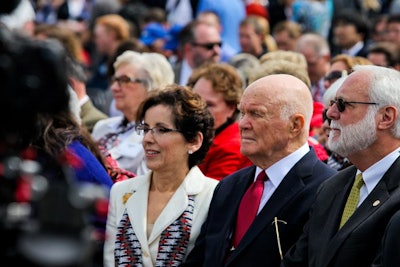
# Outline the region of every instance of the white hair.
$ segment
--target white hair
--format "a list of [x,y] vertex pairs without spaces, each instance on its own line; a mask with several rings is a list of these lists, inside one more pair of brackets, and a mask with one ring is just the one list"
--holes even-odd
[[11,30],[22,30],[26,22],[33,21],[35,20],[35,12],[33,7],[30,1],[28,0],[21,0],[18,6],[9,14],[5,14],[0,16],[0,21],[7,27]]
[[325,108],[329,108],[330,104],[330,101],[335,99],[336,95],[336,93],[347,77],[348,76],[343,76],[337,80],[333,83],[331,85],[325,92],[323,96],[323,103]]
[[137,77],[147,81],[146,87],[150,91],[154,89],[158,89],[174,82],[174,72],[172,67],[166,57],[158,53],[141,53],[133,51],[128,51],[123,52],[120,56],[119,55],[113,65],[115,69],[124,64],[129,64],[133,66],[138,68],[140,73],[141,73],[142,77]]

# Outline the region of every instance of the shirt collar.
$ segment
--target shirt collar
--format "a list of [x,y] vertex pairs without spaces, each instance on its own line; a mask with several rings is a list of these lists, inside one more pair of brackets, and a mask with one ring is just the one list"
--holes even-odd
[[[387,171],[400,155],[400,147],[398,148],[370,167],[363,172],[362,171],[363,177],[363,179],[368,191],[368,194],[372,191]],[[360,170],[357,170],[357,174],[361,172]]]
[[353,47],[352,47],[348,49],[343,49],[342,51],[343,53],[351,56],[355,56],[362,48],[364,46],[364,42],[362,41],[357,42]]
[[[275,187],[277,187],[292,168],[300,159],[310,151],[310,146],[309,148],[308,143],[305,143],[305,144],[295,151],[287,156],[278,161],[268,168],[266,170],[267,175],[269,179]],[[254,179],[255,180],[258,175],[262,170],[261,168],[257,167],[256,172]]]

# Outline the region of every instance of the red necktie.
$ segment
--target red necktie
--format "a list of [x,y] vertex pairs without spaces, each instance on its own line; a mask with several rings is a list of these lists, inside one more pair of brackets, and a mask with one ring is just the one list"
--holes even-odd
[[248,188],[243,197],[239,206],[233,245],[236,247],[252,223],[256,216],[264,189],[264,181],[266,180],[267,176],[264,169],[257,177],[255,182]]

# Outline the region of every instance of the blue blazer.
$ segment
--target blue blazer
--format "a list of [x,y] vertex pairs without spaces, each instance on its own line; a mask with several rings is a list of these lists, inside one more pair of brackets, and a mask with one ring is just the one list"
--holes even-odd
[[82,160],[82,166],[74,168],[75,173],[77,181],[82,182],[87,182],[96,184],[104,186],[108,194],[110,189],[113,184],[113,182],[111,178],[108,174],[106,170],[99,161],[83,144],[78,141],[73,141],[68,147],[68,149]]
[[240,266],[244,267],[271,266],[279,266],[281,261],[278,246],[274,218],[277,217],[280,240],[283,254],[292,246],[301,234],[303,226],[307,220],[310,208],[314,200],[318,186],[329,177],[337,172],[318,159],[312,148],[288,173],[254,221],[236,249],[230,253],[232,233],[234,229],[238,209],[242,196],[253,181],[256,168],[255,166],[244,168],[221,180],[214,193],[210,206],[208,217],[197,240],[196,245],[183,266]]

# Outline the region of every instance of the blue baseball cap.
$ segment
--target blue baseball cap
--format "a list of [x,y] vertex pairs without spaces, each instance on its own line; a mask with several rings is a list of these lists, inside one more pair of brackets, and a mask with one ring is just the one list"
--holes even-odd
[[146,45],[148,46],[153,44],[157,39],[165,39],[167,35],[167,31],[162,24],[158,23],[148,23],[150,24],[146,25],[141,34],[140,40]]
[[179,38],[179,34],[184,26],[177,24],[175,25],[173,25],[169,30],[166,36],[166,43],[164,47],[165,50],[170,50],[174,51],[177,49],[179,41],[178,36]]

